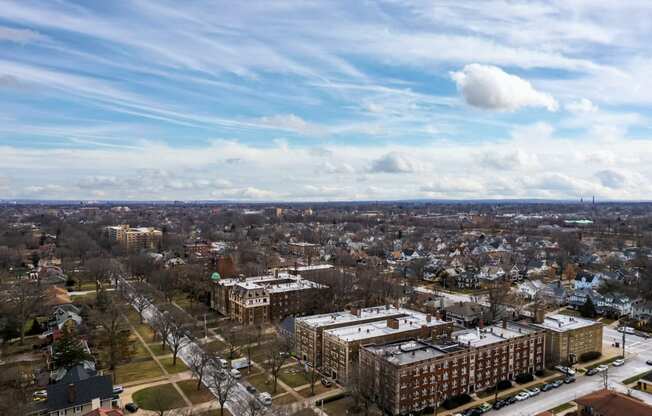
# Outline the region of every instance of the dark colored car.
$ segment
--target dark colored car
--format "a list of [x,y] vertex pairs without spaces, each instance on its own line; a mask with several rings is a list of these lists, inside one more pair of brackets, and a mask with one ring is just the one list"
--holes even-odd
[[564,383],[567,384],[569,384],[574,382],[576,381],[575,377],[567,377],[564,379]]
[[127,403],[129,404],[125,405],[125,409],[131,413],[135,413],[139,408],[137,404],[133,403]]
[[541,387],[541,391],[544,392],[550,391],[551,390],[555,388],[553,384],[551,383],[547,383]]
[[249,385],[247,386],[246,387],[247,391],[252,394],[255,394],[257,391],[258,390],[254,387],[250,385]]
[[561,386],[562,385],[562,381],[560,380],[556,380],[551,383],[555,389],[556,388],[557,388]]
[[505,401],[506,400],[498,400],[492,405],[493,409],[498,410],[502,408],[507,405]]
[[506,405],[511,405],[515,403],[517,401],[515,397],[513,396],[511,396],[503,400],[506,402]]
[[599,373],[600,372],[596,369],[598,368],[592,368],[588,370],[587,371],[585,374],[587,376],[592,376]]
[[324,387],[329,387],[333,386],[333,382],[330,380],[326,378],[322,378],[321,381],[322,385],[326,386]]
[[647,360],[646,363],[648,365],[652,365],[652,360]]
[[471,409],[468,409],[461,415],[466,416],[479,416],[483,414],[482,410],[481,410],[477,408],[469,408]]

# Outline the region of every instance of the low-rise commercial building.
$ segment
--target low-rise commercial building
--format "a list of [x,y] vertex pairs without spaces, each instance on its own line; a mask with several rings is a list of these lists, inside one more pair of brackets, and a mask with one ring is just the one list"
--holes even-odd
[[593,352],[602,352],[603,323],[583,318],[557,314],[546,316],[541,323],[537,323],[531,324],[535,327],[545,330],[547,334],[546,339],[546,362],[548,366],[554,366],[560,364],[571,365],[579,361],[582,354]]
[[514,323],[505,323],[497,326],[454,332],[448,342],[431,342],[416,340],[385,344],[369,345],[359,348],[359,379],[363,390],[384,410],[393,415],[401,415],[438,405],[448,398],[462,394],[468,394],[490,388],[503,380],[513,380],[517,375],[542,370],[545,365],[544,347],[545,331]]

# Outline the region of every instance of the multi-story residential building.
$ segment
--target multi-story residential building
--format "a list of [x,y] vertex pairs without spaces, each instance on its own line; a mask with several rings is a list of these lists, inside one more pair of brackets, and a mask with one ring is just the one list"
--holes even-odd
[[381,321],[361,323],[323,331],[323,360],[322,371],[341,382],[346,383],[353,363],[357,363],[359,346],[374,343],[384,343],[415,338],[438,339],[444,337],[449,337],[453,329],[453,323],[444,321],[432,315],[406,309],[400,309],[405,315],[401,317],[390,317]]
[[291,254],[305,258],[314,258],[319,257],[319,251],[320,247],[318,244],[314,244],[305,242],[292,242],[288,244],[288,249]]
[[331,329],[340,328],[374,322],[385,321],[390,318],[399,318],[407,315],[405,311],[390,305],[365,308],[353,308],[349,311],[337,312],[303,317],[295,319],[295,333],[296,353],[298,358],[318,367],[322,367],[323,335],[324,331]]
[[212,246],[207,242],[193,242],[191,243],[184,244],[184,253],[186,257],[190,257],[209,258],[211,253]]
[[602,353],[602,342],[603,324],[589,319],[558,314],[546,316],[541,323],[534,323],[533,326],[542,329],[546,331],[546,362],[548,366],[554,366],[562,363],[566,365],[571,365],[577,362],[584,353],[596,351]]
[[304,313],[305,300],[309,298],[317,292],[329,290],[327,286],[304,279],[299,275],[292,275],[285,273],[276,273],[271,275],[251,277],[247,278],[213,279],[212,307],[227,316],[242,324],[255,325],[271,321],[277,321],[289,316],[300,315]]
[[105,231],[111,241],[117,241],[124,249],[131,251],[142,249],[155,249],[162,237],[162,232],[156,228],[150,227],[137,227],[133,228],[128,225],[124,224],[122,225],[105,227]]
[[363,390],[385,411],[393,415],[406,414],[439,404],[448,398],[464,393],[468,394],[490,388],[503,380],[512,380],[518,375],[543,369],[545,365],[544,347],[545,343],[545,331],[518,324],[505,322],[501,325],[456,332],[452,334],[452,339],[446,342],[406,341],[396,343],[362,346],[359,353],[359,376]]

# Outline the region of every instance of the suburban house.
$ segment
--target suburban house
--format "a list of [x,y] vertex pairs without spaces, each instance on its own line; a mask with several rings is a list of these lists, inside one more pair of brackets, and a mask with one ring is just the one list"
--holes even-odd
[[568,294],[566,289],[562,286],[561,281],[557,281],[548,284],[544,287],[538,292],[538,296],[550,303],[558,305],[565,305],[567,301]]
[[576,274],[574,285],[574,289],[597,289],[602,281],[599,275],[591,273],[587,271],[581,271]]
[[639,300],[632,305],[632,317],[641,321],[650,320],[652,317],[652,301]]
[[445,315],[447,320],[451,320],[460,325],[468,328],[477,326],[481,319],[490,315],[488,307],[472,302],[458,302],[444,308]]

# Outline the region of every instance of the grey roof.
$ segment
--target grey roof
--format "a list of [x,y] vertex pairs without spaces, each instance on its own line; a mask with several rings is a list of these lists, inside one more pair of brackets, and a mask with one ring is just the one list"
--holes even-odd
[[[74,406],[79,406],[88,403],[97,398],[101,400],[109,399],[113,397],[113,385],[111,376],[106,375],[102,376],[95,376],[72,383],[61,382],[47,386],[47,407],[49,411],[53,411],[63,409]],[[70,403],[68,392],[69,384],[74,384],[75,388],[75,400]]]

